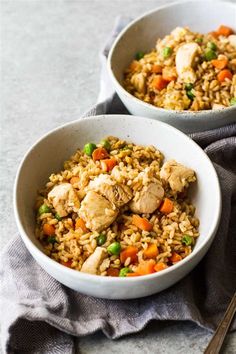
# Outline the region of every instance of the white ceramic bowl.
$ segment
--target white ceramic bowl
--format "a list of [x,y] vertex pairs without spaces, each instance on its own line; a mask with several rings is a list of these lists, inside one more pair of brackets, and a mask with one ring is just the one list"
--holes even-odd
[[226,125],[231,123],[236,122],[236,106],[218,110],[207,110],[195,112],[189,111],[178,111],[162,109],[142,101],[132,95],[125,90],[122,85],[123,79],[123,73],[133,59],[136,52],[140,51],[149,52],[155,45],[157,38],[161,38],[172,31],[176,26],[188,26],[194,31],[205,33],[212,31],[217,28],[222,24],[228,25],[236,31],[236,5],[228,2],[208,1],[203,2],[198,0],[171,4],[157,9],[146,14],[132,22],[122,31],[111,48],[108,59],[108,70],[115,89],[120,98],[130,113],[155,119],[165,122],[187,133],[211,129]]
[[[206,253],[214,237],[218,225],[221,209],[221,201],[220,190],[217,176],[212,164],[201,148],[185,135],[176,129],[159,121],[127,115],[108,115],[94,117],[75,121],[58,128],[41,138],[26,154],[19,168],[15,182],[14,195],[14,208],[16,221],[22,238],[27,248],[41,267],[60,282],[73,289],[92,296],[113,299],[125,299],[143,297],[160,291],[172,285],[191,271]],[[91,141],[97,142],[102,138],[111,134],[120,138],[129,140],[135,143],[147,145],[152,144],[161,150],[164,154],[166,159],[173,158],[195,170],[197,175],[198,182],[192,190],[193,201],[197,208],[197,214],[200,219],[200,235],[192,254],[179,263],[158,273],[135,278],[124,278],[104,277],[82,273],[68,268],[51,259],[42,252],[42,247],[34,236],[35,222],[34,206],[38,189],[43,187],[47,181],[50,174],[61,170],[63,162],[71,156],[77,148],[82,148],[85,143]]]

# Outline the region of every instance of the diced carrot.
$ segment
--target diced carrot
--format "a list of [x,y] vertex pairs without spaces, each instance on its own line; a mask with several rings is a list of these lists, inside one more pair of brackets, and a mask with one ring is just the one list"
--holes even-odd
[[228,60],[226,59],[215,59],[211,61],[212,64],[215,68],[223,70],[221,69],[223,69],[227,66]]
[[108,276],[117,277],[119,276],[119,269],[117,268],[113,268],[111,267],[107,269],[107,274]]
[[214,38],[218,38],[218,33],[215,31],[213,31],[208,34],[214,37]]
[[138,265],[137,269],[136,270],[137,273],[141,275],[145,275],[150,274],[155,272],[154,267],[156,263],[155,262],[153,259],[151,259],[147,261],[144,261]]
[[73,176],[70,180],[70,182],[72,185],[79,182],[80,180],[81,179],[77,176]]
[[165,80],[164,79],[161,75],[156,75],[158,76],[155,76],[152,82],[152,86],[156,89],[160,91],[165,88],[168,84],[169,82]]
[[176,263],[180,261],[181,259],[182,261],[182,257],[178,254],[175,252],[173,252],[171,257],[169,259],[172,263]]
[[165,197],[163,204],[161,206],[160,211],[165,214],[168,214],[172,212],[173,210],[173,206],[174,206],[172,201],[170,199],[166,198]]
[[70,268],[72,264],[72,260],[68,260],[67,262],[61,261],[60,262],[61,264],[65,266]]
[[145,258],[155,258],[159,253],[159,252],[158,248],[156,244],[150,244],[146,250],[145,249],[143,253]]
[[112,159],[107,159],[101,160],[101,165],[102,169],[104,172],[108,172],[112,170],[117,163],[117,160],[114,158],[110,158]]
[[160,262],[161,263],[157,263],[154,267],[154,269],[157,273],[158,272],[167,268],[169,267],[164,263]]
[[168,83],[167,84],[172,81],[174,81],[178,78],[175,76],[166,76],[164,77],[163,75],[164,80]]
[[169,67],[164,67],[162,73],[163,79],[167,81],[168,82],[173,81],[177,79],[177,77],[176,73],[175,68]]
[[48,236],[51,236],[55,234],[55,227],[52,225],[46,223],[46,224],[43,225],[43,233]]
[[229,27],[224,25],[221,25],[217,30],[217,34],[220,35],[227,37],[232,34],[233,34],[233,30]]
[[231,80],[233,76],[230,70],[226,69],[223,70],[222,70],[218,73],[217,77],[218,81],[223,82],[227,77],[230,81]]
[[162,72],[162,66],[160,65],[154,64],[152,67],[151,71],[153,72],[151,73],[161,74]]
[[78,218],[77,220],[76,218],[75,229],[81,228],[84,233],[88,232],[89,231],[86,226],[84,220],[82,218]]
[[142,230],[147,231],[151,231],[153,227],[153,225],[145,218],[143,218],[138,215],[133,215],[132,219],[132,223]]
[[106,149],[102,147],[98,147],[100,148],[95,149],[92,154],[92,157],[94,161],[95,161],[108,158],[109,156],[109,155]]
[[125,263],[126,259],[130,257],[131,261],[131,263],[133,263],[137,261],[137,258],[138,248],[133,246],[128,246],[127,248],[123,250],[120,254],[120,259],[121,263]]
[[134,277],[142,275],[136,272],[132,272],[134,273],[128,273],[127,272],[126,277]]

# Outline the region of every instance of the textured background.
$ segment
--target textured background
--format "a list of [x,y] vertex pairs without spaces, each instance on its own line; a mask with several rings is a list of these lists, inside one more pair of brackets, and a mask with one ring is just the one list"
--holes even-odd
[[[25,153],[35,141],[45,133],[61,124],[76,119],[96,101],[99,89],[99,72],[100,68],[98,52],[112,29],[114,21],[117,15],[123,15],[135,17],[157,6],[172,1],[136,0],[85,0],[69,1],[39,0],[19,1],[1,1],[1,55],[1,96],[2,100],[1,111],[1,148],[0,199],[1,203],[0,212],[0,248],[17,232],[14,220],[12,204],[12,191],[16,171],[20,161]],[[78,353],[132,353],[183,353],[187,350],[191,353],[202,353],[211,337],[211,333],[204,330],[191,323],[166,322],[166,323],[150,323],[143,332],[114,341],[107,340],[101,333],[78,339]],[[236,334],[229,334],[223,353],[236,353]]]

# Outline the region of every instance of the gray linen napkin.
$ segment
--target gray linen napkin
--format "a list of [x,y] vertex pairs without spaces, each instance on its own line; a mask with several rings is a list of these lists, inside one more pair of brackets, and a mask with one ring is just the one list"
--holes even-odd
[[[137,300],[116,301],[99,299],[80,294],[60,284],[46,273],[34,260],[25,247],[19,236],[12,239],[4,249],[1,255],[0,264],[1,293],[0,298],[0,312],[2,334],[1,339],[4,352],[9,353],[74,353],[74,336],[83,336],[101,329],[108,338],[117,338],[123,335],[140,331],[152,320],[190,320],[210,330],[214,329],[222,316],[236,288],[236,136],[236,124],[218,129],[190,135],[205,151],[213,162],[219,177],[222,191],[223,202],[222,215],[218,232],[208,253],[196,268],[187,276],[175,285],[161,293]],[[109,83],[105,69],[105,57],[114,38],[123,26],[128,22],[124,19],[119,19],[113,34],[103,51],[102,59],[103,65],[102,69],[100,103],[93,107],[85,116],[108,113],[127,113],[125,108],[113,91]],[[236,329],[236,321],[234,321],[232,329]]]

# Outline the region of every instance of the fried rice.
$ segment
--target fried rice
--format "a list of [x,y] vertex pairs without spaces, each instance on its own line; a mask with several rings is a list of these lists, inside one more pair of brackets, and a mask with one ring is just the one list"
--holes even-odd
[[[42,245],[45,252],[49,257],[62,264],[73,269],[103,276],[137,276],[147,274],[165,269],[182,260],[191,253],[199,235],[199,221],[195,214],[195,207],[188,198],[189,185],[196,182],[196,175],[194,171],[173,160],[165,162],[163,154],[153,146],[141,146],[109,136],[99,144],[86,144],[84,150],[78,149],[70,159],[64,163],[63,170],[50,176],[46,185],[38,194],[36,205],[36,236]],[[115,187],[113,194],[105,193]],[[154,189],[148,189],[151,185]],[[89,201],[89,193],[92,197]]]
[[130,93],[139,99],[154,106],[170,110],[187,110],[194,111],[214,109],[222,109],[236,104],[236,36],[231,29],[225,26],[220,26],[217,31],[205,34],[194,32],[187,28],[177,27],[169,34],[162,39],[157,40],[156,48],[148,53],[137,52],[136,57],[125,72],[124,83],[124,88]]

